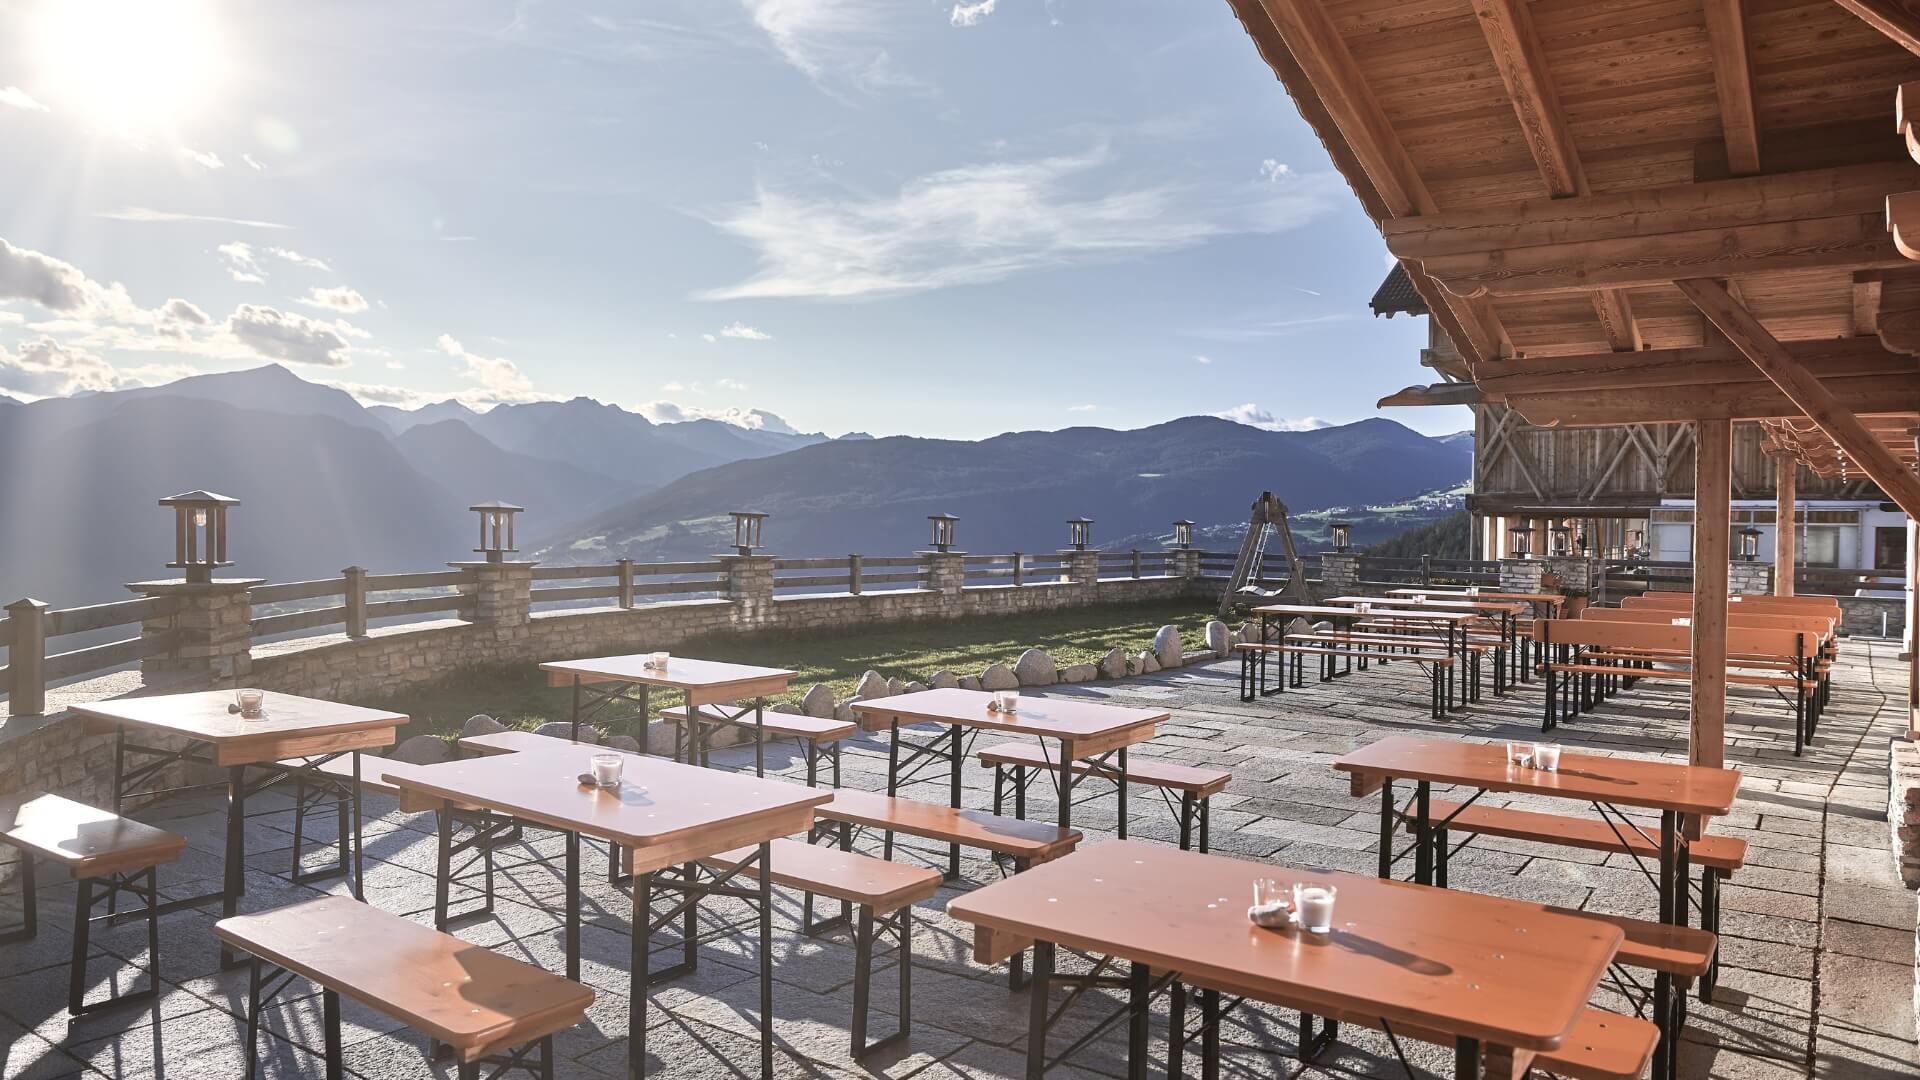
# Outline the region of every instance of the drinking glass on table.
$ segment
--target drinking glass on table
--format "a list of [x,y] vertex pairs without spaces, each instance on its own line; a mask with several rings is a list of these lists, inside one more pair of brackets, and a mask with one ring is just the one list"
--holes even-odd
[[994,691],[993,698],[993,706],[999,711],[1005,713],[1013,713],[1018,711],[1020,695],[1018,691],[1012,690]]
[[1249,919],[1257,925],[1269,928],[1284,927],[1290,923],[1291,890],[1272,878],[1256,878],[1253,883],[1253,903],[1248,912]]
[[623,755],[610,752],[592,754],[590,761],[591,772],[595,783],[601,788],[611,788],[617,786],[621,781],[623,769]]
[[1539,743],[1534,745],[1532,752],[1533,762],[1536,768],[1546,771],[1557,771],[1558,764],[1561,756],[1561,747],[1556,744]]
[[1335,886],[1302,883],[1294,885],[1294,905],[1300,927],[1309,933],[1322,934],[1330,932],[1337,891]]
[[1530,767],[1533,763],[1534,744],[1519,742],[1507,742],[1506,747],[1506,757],[1510,766],[1523,768]]

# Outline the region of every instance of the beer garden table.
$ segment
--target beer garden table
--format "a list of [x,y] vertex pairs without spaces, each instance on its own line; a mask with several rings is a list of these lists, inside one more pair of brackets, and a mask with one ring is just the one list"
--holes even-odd
[[[788,670],[672,656],[664,668],[653,668],[647,653],[542,663],[552,685],[572,685],[571,738],[577,743],[582,717],[620,700],[638,705],[640,717],[634,736],[645,747],[650,692],[656,688],[680,692],[688,716],[676,741],[676,761],[681,757],[677,748],[684,740],[688,764],[700,760],[698,741],[701,726],[693,721],[696,708],[703,708],[732,720],[743,719],[750,710],[754,718],[756,775],[765,776],[764,713],[768,696],[785,691],[796,673]],[[730,716],[723,712],[729,705],[736,709]]]
[[[565,833],[565,975],[580,978],[580,837],[603,839],[623,850],[633,889],[628,1075],[639,1078],[645,1067],[647,989],[651,984],[694,971],[697,965],[697,914],[700,898],[718,895],[742,899],[757,907],[760,966],[761,1076],[766,1080],[772,1075],[771,874],[766,872],[771,840],[809,831],[816,806],[830,801],[833,793],[780,781],[717,771],[635,754],[624,754],[622,785],[614,789],[592,788],[577,781],[599,748],[555,741],[555,748],[454,761],[392,774],[385,779],[400,789],[404,806],[440,808],[438,877],[448,878],[453,808],[477,807]],[[682,920],[683,961],[659,972],[649,972],[650,936],[676,919]],[[698,860],[736,848],[757,845],[757,854],[702,881]],[[661,916],[652,914],[655,890],[678,900]],[[753,870],[756,885],[744,888],[727,884],[744,869]]]
[[[1444,642],[1449,659],[1462,656],[1467,639],[1467,626],[1480,617],[1469,611],[1421,610],[1410,607],[1378,608],[1363,613],[1351,605],[1316,605],[1272,604],[1253,608],[1252,613],[1261,617],[1261,642],[1269,642],[1273,636],[1273,620],[1299,618],[1333,621],[1338,627],[1349,631],[1362,619],[1396,619],[1411,622],[1422,622],[1445,631]],[[1457,678],[1450,665],[1445,678],[1444,699],[1447,709],[1464,707],[1464,701],[1457,701]],[[1434,717],[1441,718],[1440,704],[1436,699]],[[1263,666],[1267,659],[1263,652],[1259,661]],[[1347,672],[1352,670],[1349,656]],[[1334,672],[1337,678],[1345,672]]]
[[[1046,1057],[1050,982],[1126,986],[1126,1008],[1129,1030],[1128,1076],[1145,1077],[1152,998],[1175,979],[1188,979],[1321,1016],[1358,1015],[1454,1036],[1459,1080],[1478,1077],[1482,1048],[1491,1062],[1512,1059],[1517,1080],[1532,1052],[1555,1050],[1578,1022],[1623,937],[1612,924],[1523,902],[1328,871],[1285,867],[1118,839],[1099,843],[955,898],[948,914],[975,927],[974,960],[989,964],[1033,946],[1026,1076],[1038,1079],[1051,1064]],[[1255,928],[1246,917],[1254,879],[1323,883],[1338,888],[1332,932],[1326,936]],[[1056,946],[1130,963],[1125,977],[1058,975],[1053,971]]]
[[[889,732],[888,796],[897,796],[903,786],[939,778],[919,776],[922,769],[944,762],[948,765],[949,806],[961,807],[963,767],[971,740],[967,733],[987,731],[1060,743],[1057,760],[1050,764],[1057,770],[1058,826],[1071,828],[1074,787],[1096,773],[1117,782],[1120,829],[1124,830],[1127,817],[1127,749],[1152,738],[1159,723],[1170,720],[1169,711],[1107,705],[1069,698],[1021,696],[1016,712],[990,710],[991,692],[943,688],[853,703],[866,731]],[[940,724],[949,730],[919,743],[903,737],[900,727],[920,723]],[[950,845],[949,878],[959,877],[959,844]],[[1076,775],[1075,763],[1084,763],[1089,767]]]
[[[1476,612],[1495,618],[1502,644],[1495,656],[1494,686],[1496,693],[1504,693],[1507,687],[1508,664],[1518,667],[1520,660],[1517,628],[1519,616],[1528,610],[1524,603],[1477,596],[1436,596],[1422,592],[1417,592],[1403,599],[1411,602],[1407,605],[1419,610],[1431,609]],[[1349,605],[1379,603],[1381,598],[1355,595],[1330,598],[1328,604]]]
[[[1470,593],[1464,588],[1441,588],[1404,587],[1387,590],[1390,596],[1407,596],[1420,594],[1451,598],[1472,596],[1483,600],[1512,601],[1531,605],[1536,617],[1559,618],[1568,598],[1563,594],[1481,589],[1476,593]],[[1527,662],[1531,647],[1530,639],[1522,637],[1518,643],[1519,650],[1515,658],[1519,682],[1530,682],[1532,677],[1531,665]]]
[[[352,826],[348,852],[341,850],[339,874],[349,872],[355,898],[364,898],[362,812],[359,783],[362,751],[392,745],[407,715],[273,692],[264,693],[261,716],[252,719],[238,714],[233,690],[120,698],[75,705],[73,711],[97,724],[112,725],[115,734],[113,772],[114,812],[121,813],[127,800],[172,793],[183,789],[142,787],[173,764],[187,762],[224,769],[228,803],[221,891],[160,904],[162,913],[221,900],[223,917],[235,915],[245,888],[245,806],[249,797],[296,773],[314,790],[338,794],[347,804]],[[319,766],[344,754],[352,757],[351,781],[327,775]],[[173,737],[184,741],[177,749],[158,748],[134,741],[140,735]],[[265,775],[249,783],[248,768],[267,770]]]

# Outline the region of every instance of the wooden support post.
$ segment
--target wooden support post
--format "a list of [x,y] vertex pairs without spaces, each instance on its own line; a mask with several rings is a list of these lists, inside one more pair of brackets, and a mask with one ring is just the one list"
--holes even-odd
[[1776,493],[1774,595],[1779,596],[1791,596],[1795,594],[1795,573],[1797,536],[1796,509],[1798,461],[1789,454],[1776,455]]
[[1731,486],[1731,422],[1724,420],[1702,420],[1696,424],[1696,503],[1693,535],[1694,589],[1691,616],[1691,731],[1689,760],[1692,765],[1718,768],[1724,765],[1724,729],[1726,716],[1727,612]]
[[367,636],[367,591],[366,584],[367,572],[365,568],[354,566],[343,570],[344,585],[345,627],[348,638],[363,638]]
[[860,595],[862,591],[863,559],[862,555],[855,553],[849,555],[849,583],[848,592],[853,595]]
[[635,596],[633,559],[623,558],[617,561],[618,571],[618,605],[624,609],[633,607]]
[[30,598],[24,598],[5,607],[9,632],[8,665],[5,670],[8,676],[9,711],[12,716],[40,715],[46,711],[44,669],[47,603]]

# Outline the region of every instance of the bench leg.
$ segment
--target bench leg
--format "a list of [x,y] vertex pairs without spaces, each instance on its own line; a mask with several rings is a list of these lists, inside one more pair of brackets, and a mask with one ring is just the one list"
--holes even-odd
[[[1024,952],[1016,954],[1009,959],[1009,990],[1016,992],[1031,985],[1031,981],[1026,974],[1025,969]],[[1023,873],[1031,866],[1027,859],[1015,859],[1015,874]],[[1051,968],[1051,950],[1049,956],[1049,971]],[[1038,962],[1036,959],[1036,972]]]
[[322,993],[326,1080],[342,1080],[344,1068],[339,995],[329,988]]
[[1046,1036],[1048,1025],[1048,991],[1054,965],[1054,946],[1052,942],[1039,941],[1034,944],[1033,974],[1029,988],[1029,1027],[1025,1074],[1026,1080],[1043,1080],[1046,1064]]
[[[1718,935],[1720,918],[1719,872],[1709,868],[1702,868],[1700,927]],[[1706,973],[1699,978],[1697,992],[1700,1002],[1707,1004],[1712,1004],[1720,965],[1720,950],[1717,944]]]
[[1303,1011],[1299,1016],[1299,1033],[1296,1054],[1301,1062],[1310,1063],[1319,1058],[1327,1048],[1338,1042],[1338,1021],[1332,1018],[1322,1018],[1318,1033],[1314,1029],[1314,1016]]
[[[887,918],[877,920],[871,907],[862,905],[855,937],[856,950],[851,1053],[856,1060],[906,1038],[911,1026],[910,994],[912,906],[905,906]],[[895,938],[899,996],[899,1024],[894,1033],[870,1044],[867,1040],[870,993],[874,964],[874,946],[876,939],[876,921],[885,929],[892,930]]]
[[[153,999],[158,995],[158,970],[160,961],[159,910],[156,867],[147,868],[129,873],[117,873],[104,878],[105,894],[96,893],[96,887],[103,879],[78,878],[72,953],[70,962],[68,1012],[74,1017]],[[90,958],[90,927],[95,918],[93,908],[103,901],[111,902],[120,892],[128,892],[144,900],[148,942],[147,988],[141,990],[115,993],[109,980],[109,994],[98,1002],[84,1002],[87,965]],[[112,911],[102,918],[112,920]]]
[[19,927],[0,934],[0,945],[31,939],[37,934],[37,890],[34,857],[22,850],[18,857],[18,880],[22,890],[21,904],[22,921]]

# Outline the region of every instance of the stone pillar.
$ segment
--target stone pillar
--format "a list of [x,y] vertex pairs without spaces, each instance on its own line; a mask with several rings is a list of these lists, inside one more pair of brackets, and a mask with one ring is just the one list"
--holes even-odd
[[725,554],[717,557],[727,571],[727,598],[736,604],[736,624],[743,627],[761,626],[772,622],[774,590],[774,556]]
[[16,716],[39,715],[45,712],[45,680],[43,668],[45,652],[45,617],[49,604],[30,598],[25,598],[5,606],[10,634],[8,658],[8,705],[10,714]]
[[1089,548],[1084,550],[1078,549],[1066,549],[1061,551],[1068,579],[1075,583],[1091,588],[1098,583],[1100,551]]
[[459,590],[467,599],[469,620],[476,624],[490,626],[504,632],[524,631],[529,620],[534,561],[469,561],[449,563],[451,567],[464,571],[467,579],[459,585]]
[[1729,595],[1768,595],[1772,593],[1775,568],[1771,564],[1755,561],[1738,561],[1729,564],[1728,587]]
[[1499,591],[1533,593],[1542,592],[1542,580],[1546,570],[1545,561],[1538,559],[1524,559],[1504,558],[1499,561]]
[[367,599],[366,579],[368,573],[366,569],[356,566],[343,569],[344,586],[343,599],[346,610],[345,627],[346,635],[351,638],[365,638],[368,632],[366,607]]
[[172,599],[171,614],[151,616],[142,622],[142,639],[149,642],[166,642],[141,661],[142,678],[148,681],[242,682],[251,669],[251,588],[264,583],[264,579],[217,579],[204,583],[172,579],[129,583],[127,588],[148,597]]
[[1320,589],[1328,597],[1356,594],[1359,589],[1361,555],[1357,552],[1340,552],[1328,551],[1321,555],[1322,576]]
[[1169,572],[1173,575],[1191,581],[1198,578],[1201,572],[1201,551],[1194,548],[1173,548],[1169,552],[1171,566]]
[[965,580],[965,552],[949,551],[922,551],[917,553],[925,562],[925,586],[927,590],[940,594],[944,604],[958,605]]
[[1598,589],[1600,564],[1596,560],[1583,556],[1571,555],[1539,559],[1543,567],[1543,583],[1557,581],[1557,585],[1549,584],[1548,589],[1558,591],[1569,599],[1564,612],[1570,617],[1575,617],[1592,600]]

